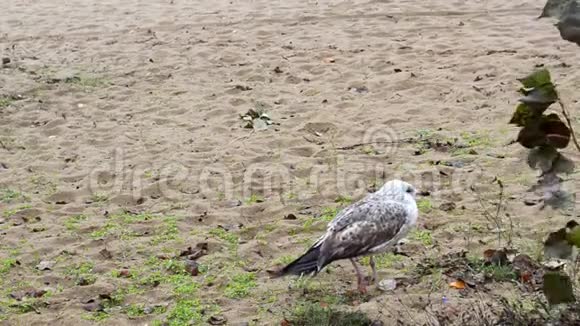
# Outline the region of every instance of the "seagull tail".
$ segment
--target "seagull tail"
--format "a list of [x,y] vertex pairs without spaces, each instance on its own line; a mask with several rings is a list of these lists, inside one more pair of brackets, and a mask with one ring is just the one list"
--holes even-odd
[[318,266],[318,262],[320,255],[321,245],[316,245],[311,247],[307,252],[297,259],[286,266],[279,270],[270,272],[271,277],[274,278],[280,277],[288,275],[307,275],[312,273],[317,274],[319,271]]

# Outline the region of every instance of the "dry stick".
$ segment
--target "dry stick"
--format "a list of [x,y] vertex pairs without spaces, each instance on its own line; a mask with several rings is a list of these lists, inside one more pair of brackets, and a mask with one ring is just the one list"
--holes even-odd
[[489,211],[483,202],[482,198],[480,196],[477,192],[473,186],[471,189],[474,193],[480,205],[483,210],[484,215],[488,221],[493,223],[497,227],[498,235],[498,246],[501,246],[502,230],[502,219],[498,216],[501,209],[501,205],[503,204],[503,185],[501,185],[500,188],[498,208],[495,217]]
[[395,141],[378,141],[374,142],[358,143],[353,145],[341,147],[336,148],[336,149],[341,150],[349,150],[354,149],[358,147],[369,145],[378,144],[393,144],[406,143],[410,143],[417,142],[418,140],[414,138],[405,138],[407,139],[403,139]]
[[562,113],[566,120],[571,133],[574,144],[578,151],[580,151],[580,146],[578,142],[574,131],[572,125],[571,120],[567,111],[564,104],[561,99],[558,99],[558,103],[560,106],[562,110]]

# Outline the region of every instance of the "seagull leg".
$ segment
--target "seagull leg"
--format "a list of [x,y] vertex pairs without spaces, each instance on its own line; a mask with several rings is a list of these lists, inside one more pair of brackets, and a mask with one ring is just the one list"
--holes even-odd
[[376,266],[372,255],[371,257],[370,255],[369,259],[369,263],[371,267],[372,271],[372,275],[371,282],[374,282],[378,287],[378,279],[377,275]]
[[359,292],[363,294],[367,292],[366,286],[365,282],[364,277],[361,272],[359,267],[355,260],[351,258],[350,260],[354,267],[355,271],[357,275],[357,285]]

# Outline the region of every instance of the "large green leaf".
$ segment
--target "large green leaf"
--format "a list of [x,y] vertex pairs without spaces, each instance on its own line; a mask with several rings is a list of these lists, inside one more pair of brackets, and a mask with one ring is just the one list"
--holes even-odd
[[[524,111],[522,110],[519,116],[517,115],[518,111],[516,109],[516,113],[512,119],[517,118],[521,118],[523,114],[528,114],[523,122],[526,122],[518,135],[517,141],[523,146],[530,149],[541,146],[551,146],[555,148],[565,148],[569,144],[571,133],[566,124],[561,121],[558,115],[554,113],[547,115],[536,116],[535,114],[529,115],[530,110]],[[519,123],[520,121],[515,121]]]
[[573,291],[572,282],[568,276],[558,272],[545,272],[543,280],[543,291],[549,303],[553,305],[564,303],[571,303],[576,301]]
[[536,71],[524,78],[519,80],[522,84],[524,88],[529,89],[540,87],[547,84],[551,84],[551,76],[548,70],[544,68]]
[[572,220],[573,221],[568,222],[567,227],[568,229],[566,239],[569,243],[579,248],[580,248],[580,227],[576,221]]
[[509,120],[509,124],[514,124],[520,127],[524,127],[530,119],[532,119],[534,115],[534,113],[530,108],[529,106],[523,103],[520,103],[517,107],[510,121]]

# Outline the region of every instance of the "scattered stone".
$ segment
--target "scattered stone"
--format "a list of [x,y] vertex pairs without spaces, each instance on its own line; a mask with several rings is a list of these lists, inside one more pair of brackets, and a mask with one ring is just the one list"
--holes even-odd
[[11,61],[11,59],[7,57],[3,57],[2,60],[2,64],[5,65],[9,64]]
[[51,270],[55,263],[54,261],[41,261],[37,266],[36,264],[36,269],[41,270],[39,271]]
[[211,316],[208,321],[209,324],[212,325],[224,325],[227,323],[227,319],[225,317],[221,316]]
[[207,255],[208,251],[208,243],[206,242],[201,242],[203,243],[199,243],[194,247],[196,248],[190,247],[180,253],[179,257],[183,257],[188,256],[186,257],[190,260],[195,260],[205,255]]
[[111,259],[113,258],[112,253],[107,249],[105,248],[103,249],[99,252],[103,258],[107,259]]
[[298,218],[293,214],[291,213],[285,216],[284,217],[285,220],[295,220]]
[[396,290],[397,285],[397,281],[393,279],[386,279],[379,282],[378,287],[381,291],[386,291],[384,292]]
[[539,202],[536,200],[527,199],[523,201],[526,206],[534,206],[538,204]]
[[199,275],[199,265],[195,260],[187,259],[185,262],[185,269],[191,276],[195,276]]
[[362,94],[370,92],[369,91],[369,89],[365,86],[362,86],[358,87],[351,87],[347,89],[350,91],[350,92]]
[[226,202],[225,206],[228,208],[232,208],[241,206],[242,204],[243,203],[239,200],[232,200],[227,202]]
[[456,209],[456,204],[452,202],[448,202],[441,204],[439,207],[440,210],[447,212],[451,211]]
[[103,305],[99,302],[93,299],[90,299],[90,300],[83,304],[83,309],[86,311],[90,312],[94,312],[103,311],[104,309]]

